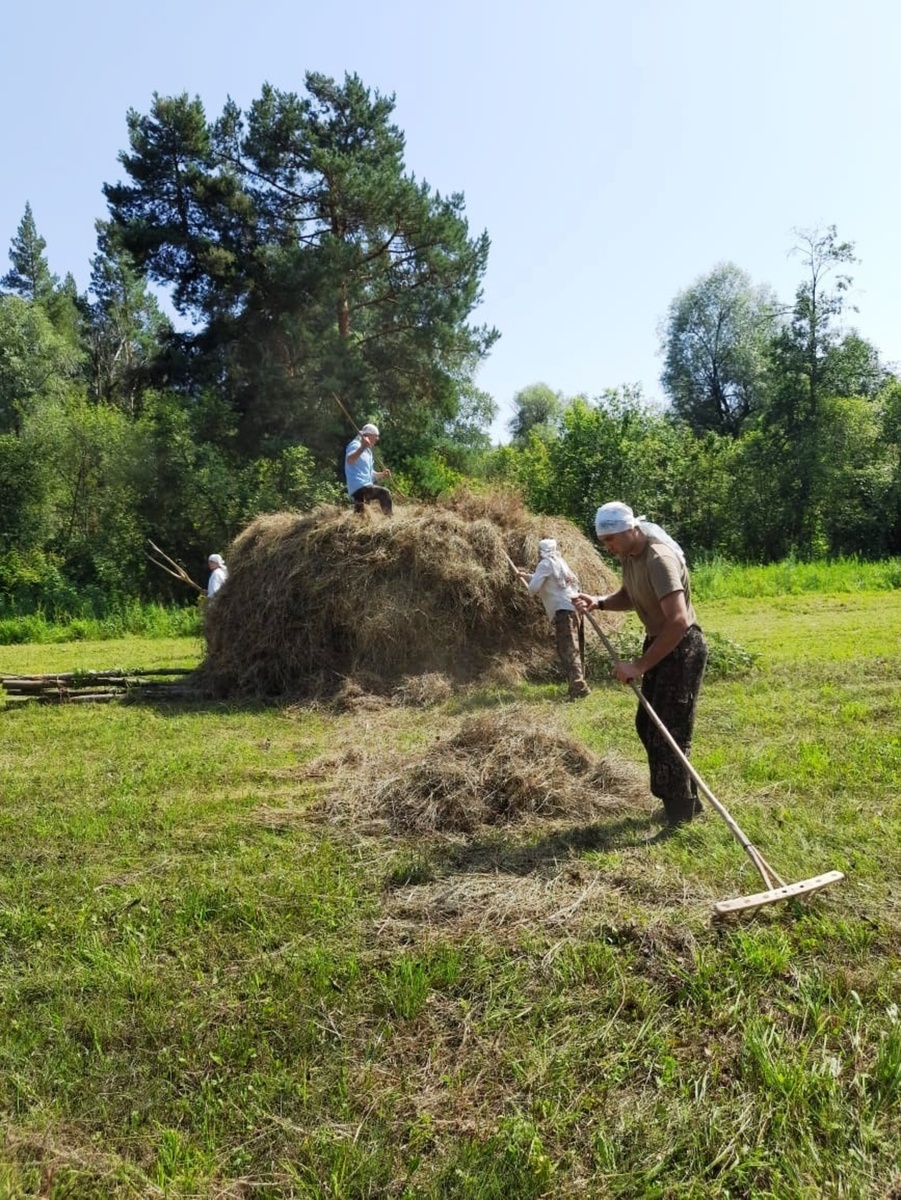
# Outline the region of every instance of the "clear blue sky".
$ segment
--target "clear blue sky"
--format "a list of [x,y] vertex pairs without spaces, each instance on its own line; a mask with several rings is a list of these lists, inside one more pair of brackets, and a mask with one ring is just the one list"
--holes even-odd
[[901,126],[901,5],[895,0],[620,0],[454,0],[442,6],[403,0],[332,4],[279,0],[240,5],[231,0],[158,0],[149,7],[88,0],[72,5],[38,1],[7,6],[0,64],[0,157],[0,267],[29,200],[53,271],[87,288],[95,219],[106,215],[101,185],[123,176],[116,157],[127,146],[126,111],[148,111],[153,93],[199,95],[213,117],[229,95],[245,108],[265,83],[302,93],[304,72],[357,73],[368,87],[396,95],[395,120],[407,136],[407,168],[442,192],[463,191],[472,232],[488,229],[492,246],[478,321],[496,326],[503,334],[477,379],[502,408],[493,432],[501,437],[515,392],[539,380],[568,395],[639,382],[648,397],[661,398],[657,327],[674,295],[722,260],[732,260],[788,301],[803,271],[791,255],[792,229],[835,226],[858,250],[851,323],[892,363],[901,363],[898,282],[901,276],[898,139]]

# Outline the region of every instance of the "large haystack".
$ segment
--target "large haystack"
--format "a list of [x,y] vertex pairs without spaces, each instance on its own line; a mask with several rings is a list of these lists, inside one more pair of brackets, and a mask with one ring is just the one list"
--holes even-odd
[[411,676],[440,672],[456,683],[477,679],[502,663],[524,674],[546,672],[554,657],[552,628],[539,601],[528,595],[507,560],[532,568],[537,561],[539,538],[553,536],[587,591],[608,591],[615,583],[591,542],[566,520],[535,517],[510,497],[465,495],[438,507],[398,507],[392,520],[369,510],[362,516],[328,505],[303,515],[284,513],[259,517],[238,538],[228,553],[229,578],[208,611],[205,675],[216,694],[234,696],[309,695],[334,692],[352,678],[371,691],[389,692]]

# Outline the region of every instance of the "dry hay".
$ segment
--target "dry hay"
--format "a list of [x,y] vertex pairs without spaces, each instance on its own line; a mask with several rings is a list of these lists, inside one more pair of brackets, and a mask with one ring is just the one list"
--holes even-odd
[[458,938],[487,937],[496,943],[505,940],[515,941],[524,929],[533,934],[540,929],[553,936],[574,936],[585,923],[597,922],[599,912],[608,913],[611,904],[610,887],[600,872],[588,872],[570,860],[552,875],[536,872],[517,874],[510,872],[472,872],[400,889],[386,896],[383,913],[373,922],[373,939],[381,945],[419,943],[451,934]]
[[[247,697],[332,695],[353,679],[356,687],[371,693],[416,695],[412,676],[443,676],[451,687],[513,668],[521,677],[546,677],[554,662],[553,634],[542,604],[527,593],[510,568],[507,556],[520,566],[535,566],[539,538],[553,536],[586,590],[607,591],[615,582],[591,542],[566,520],[533,516],[510,496],[462,494],[439,507],[403,506],[390,520],[368,510],[362,517],[329,505],[304,514],[283,513],[258,517],[237,539],[229,550],[229,579],[208,609],[206,621],[207,654],[202,673],[215,694]],[[430,689],[422,688],[417,702],[423,703]]]
[[482,827],[518,824],[530,818],[584,822],[603,816],[647,816],[647,789],[642,775],[630,764],[614,763],[589,751],[543,718],[541,726],[524,710],[513,707],[463,719],[458,728],[415,757],[384,758],[377,766],[368,761],[349,775],[340,771],[326,808],[333,820],[349,820],[358,829],[382,820],[395,835],[442,833],[472,835]]

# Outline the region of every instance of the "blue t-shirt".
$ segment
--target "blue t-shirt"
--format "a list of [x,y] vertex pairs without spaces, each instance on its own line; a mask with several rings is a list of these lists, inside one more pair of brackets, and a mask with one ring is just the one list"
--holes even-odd
[[374,460],[371,448],[365,448],[359,458],[353,463],[348,462],[348,456],[359,450],[362,443],[359,436],[350,442],[345,453],[345,471],[348,495],[353,496],[360,488],[374,484]]

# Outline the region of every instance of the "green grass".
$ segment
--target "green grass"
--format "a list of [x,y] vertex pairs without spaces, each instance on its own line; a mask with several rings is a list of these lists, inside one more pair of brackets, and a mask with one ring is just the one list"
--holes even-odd
[[[901,590],[832,589],[785,598],[756,594],[697,599],[702,625],[735,659],[704,685],[693,756],[702,775],[775,867],[790,880],[839,867],[848,879],[825,892],[722,924],[711,921],[712,901],[760,888],[751,864],[715,813],[659,843],[651,804],[647,822],[510,826],[465,837],[399,838],[355,810],[342,778],[381,779],[388,752],[413,754],[448,732],[461,711],[525,703],[538,723],[558,721],[597,752],[640,767],[631,692],[599,677],[587,702],[562,706],[559,686],[483,689],[434,709],[330,709],[220,705],[15,706],[0,709],[0,1197],[229,1197],[392,1198],[625,1197],[803,1200],[901,1195],[901,919],[896,890],[901,871]],[[0,647],[2,673],[192,664],[202,648],[191,638]]]
[[901,558],[870,562],[851,557],[825,561],[804,562],[792,559],[764,566],[747,566],[716,558],[694,565],[692,569],[693,589],[696,597],[703,601],[736,598],[756,598],[778,596],[797,596],[803,593],[837,593],[896,590],[901,589]]
[[33,614],[0,616],[0,645],[44,644],[120,639],[130,636],[152,639],[193,636],[201,636],[201,612],[198,606],[167,606],[151,603],[143,604],[135,602],[103,617],[75,616],[64,618],[52,618],[39,611]]

